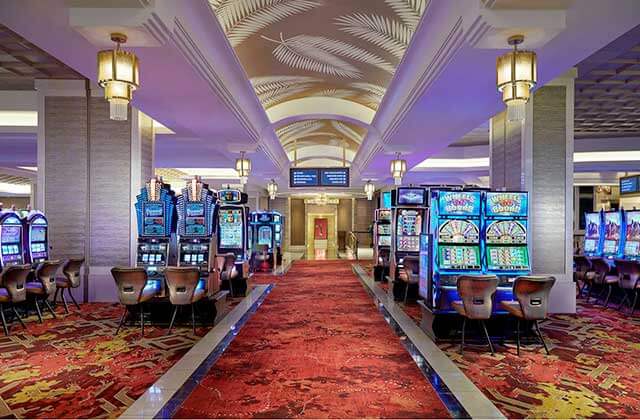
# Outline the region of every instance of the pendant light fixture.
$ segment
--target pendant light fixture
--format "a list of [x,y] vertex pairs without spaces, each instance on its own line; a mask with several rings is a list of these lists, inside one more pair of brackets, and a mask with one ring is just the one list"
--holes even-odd
[[240,183],[244,186],[247,182],[250,174],[251,168],[251,161],[245,157],[245,151],[240,152],[240,158],[236,159],[235,168],[240,178]]
[[133,91],[139,87],[139,66],[138,59],[135,54],[123,50],[119,47],[127,41],[126,35],[119,33],[111,33],[111,40],[117,44],[114,50],[105,50],[98,52],[97,58],[98,66],[98,83],[100,87],[104,88],[105,99],[110,103],[110,119],[114,120],[123,121],[127,120],[128,106],[132,99]]
[[391,160],[390,172],[391,170],[391,175],[394,179],[395,185],[400,186],[402,183],[402,179],[407,171],[407,165],[406,160],[400,158],[400,153],[396,153],[396,159]]
[[273,200],[277,197],[276,196],[278,189],[278,185],[275,181],[274,179],[271,179],[269,183],[267,185],[267,189],[269,196],[270,199]]
[[375,186],[370,180],[365,184],[364,188],[367,198],[367,200],[371,201],[373,198],[373,197],[375,190]]
[[508,39],[508,44],[514,47],[512,51],[497,58],[496,67],[497,87],[498,91],[502,93],[502,99],[507,107],[507,119],[510,121],[520,121],[524,120],[525,114],[525,106],[529,99],[531,94],[531,89],[536,85],[537,79],[537,58],[535,52],[530,51],[518,50],[518,46],[524,42],[524,35],[514,35]]

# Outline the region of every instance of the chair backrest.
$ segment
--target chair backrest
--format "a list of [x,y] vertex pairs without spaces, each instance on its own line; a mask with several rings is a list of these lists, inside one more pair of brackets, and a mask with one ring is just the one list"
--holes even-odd
[[25,265],[17,265],[7,266],[0,274],[0,286],[7,289],[13,303],[22,302],[26,300],[27,294],[25,285],[28,276],[31,270],[31,266],[27,264]]
[[269,246],[267,245],[258,245],[257,250],[259,253],[266,254],[268,253]]
[[629,289],[634,290],[640,278],[640,263],[636,261],[617,259],[615,261],[616,266],[619,276],[619,286],[624,289]]
[[194,295],[200,279],[200,274],[198,269],[194,267],[167,267],[164,272],[169,292],[169,298],[171,303],[175,305],[186,305],[192,303]]
[[61,265],[61,260],[47,260],[40,263],[36,269],[35,274],[36,280],[42,283],[47,295],[51,295],[55,292],[56,288],[56,279],[55,277],[58,270]]
[[62,271],[64,275],[69,281],[74,289],[75,288],[80,286],[81,272],[81,268],[84,263],[85,259],[83,258],[69,258],[63,266]]
[[579,255],[575,255],[573,258],[575,269],[573,269],[577,272],[585,273],[591,269],[592,265],[590,261],[587,257]]
[[378,254],[378,263],[383,265],[386,266],[389,264],[389,251],[386,249],[379,249]]
[[493,296],[497,288],[499,279],[494,275],[479,275],[475,276],[469,275],[463,275],[458,277],[457,282],[457,287],[458,293],[462,301],[467,317],[471,319],[489,319],[491,315],[493,306]]
[[115,267],[111,269],[111,273],[116,283],[120,302],[125,305],[135,305],[139,303],[143,291],[147,283],[147,274],[145,269],[141,267]]
[[610,266],[604,258],[592,258],[591,261],[592,267],[596,274],[596,283],[603,283],[604,277],[608,274],[610,270]]
[[418,275],[419,273],[419,258],[414,256],[408,256],[403,258],[403,265],[408,274],[413,274]]
[[556,280],[553,276],[522,276],[515,279],[513,288],[514,294],[520,304],[525,320],[541,320],[546,318],[548,313],[548,304],[550,292]]

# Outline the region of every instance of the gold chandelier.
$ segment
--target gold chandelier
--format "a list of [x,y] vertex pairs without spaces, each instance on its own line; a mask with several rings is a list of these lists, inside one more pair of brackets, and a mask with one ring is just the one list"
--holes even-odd
[[510,121],[520,121],[524,120],[525,114],[525,106],[529,99],[531,94],[531,89],[536,85],[537,79],[537,58],[535,52],[518,50],[518,45],[524,42],[524,35],[516,35],[508,38],[508,44],[513,46],[514,50],[497,58],[496,66],[497,70],[497,85],[498,91],[502,93],[502,99],[507,107],[507,119]]
[[245,157],[245,153],[244,151],[240,153],[240,158],[236,159],[235,168],[240,178],[240,183],[244,186],[247,182],[250,174],[251,168],[251,161]]
[[375,186],[370,180],[365,184],[364,188],[367,198],[367,200],[371,201],[373,198],[373,197],[375,190]]
[[396,159],[392,159],[390,168],[391,174],[394,179],[394,183],[398,186],[402,184],[402,179],[407,171],[407,165],[406,160],[400,158],[400,153],[396,153]]
[[278,185],[273,178],[267,185],[267,189],[269,196],[270,199],[273,200],[277,197],[276,196],[278,189]]
[[97,58],[98,66],[98,83],[104,89],[105,97],[109,102],[110,106],[110,119],[122,121],[127,120],[128,105],[132,99],[133,91],[139,87],[139,66],[138,59],[133,53],[122,50],[119,45],[126,43],[127,39],[126,35],[119,33],[111,33],[111,40],[116,43],[116,48],[112,50],[105,50],[98,52]]

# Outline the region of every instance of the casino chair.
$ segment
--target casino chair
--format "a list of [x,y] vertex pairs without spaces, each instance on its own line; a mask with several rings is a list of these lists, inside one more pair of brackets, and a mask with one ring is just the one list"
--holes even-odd
[[578,255],[574,255],[573,259],[574,263],[573,281],[576,283],[576,286],[578,297],[582,297],[584,287],[592,287],[593,283],[593,278],[595,274],[592,269],[592,265],[590,261],[586,256]]
[[228,253],[223,256],[217,257],[219,262],[220,277],[221,283],[227,282],[231,296],[235,297],[233,286],[233,280],[240,278],[240,273],[237,269],[235,264],[236,260],[236,256],[232,253]]
[[44,303],[51,313],[53,318],[57,318],[55,312],[49,302],[49,299],[56,293],[56,274],[61,264],[61,260],[47,260],[47,261],[40,262],[35,271],[33,280],[26,283],[27,294],[33,296],[40,324],[43,322],[41,308],[40,310],[39,300]]
[[257,270],[264,271],[270,271],[269,260],[269,255],[268,251],[269,247],[266,245],[259,245],[257,248],[254,258],[255,258],[255,266]]
[[113,267],[111,273],[117,286],[119,300],[121,304],[125,306],[125,309],[115,333],[116,336],[123,325],[127,314],[133,307],[137,307],[140,315],[141,336],[144,336],[144,317],[143,304],[151,299],[155,296],[156,292],[155,288],[147,288],[147,274],[145,269],[141,267]]
[[501,301],[499,305],[517,319],[516,333],[517,354],[520,355],[520,320],[532,321],[536,332],[547,354],[550,354],[538,324],[538,321],[546,319],[548,314],[548,304],[550,291],[555,283],[556,279],[550,276],[523,276],[516,278],[513,288],[513,293],[518,301]]
[[460,275],[457,280],[457,290],[461,300],[452,302],[452,307],[463,317],[462,334],[460,349],[461,354],[464,350],[466,322],[468,320],[477,320],[482,327],[492,355],[495,352],[486,327],[485,321],[491,318],[493,307],[493,297],[496,291],[499,280],[496,275]]
[[81,258],[73,259],[67,259],[62,268],[62,272],[65,278],[57,278],[56,283],[57,289],[54,296],[54,304],[56,303],[59,291],[65,309],[65,313],[69,313],[67,302],[64,294],[65,289],[78,310],[81,309],[71,292],[71,288],[77,288],[80,286],[81,276],[81,268],[84,263],[85,259]]
[[408,256],[403,259],[403,268],[399,270],[399,279],[405,283],[405,287],[403,303],[407,303],[409,289],[411,285],[417,285],[419,282],[419,261],[418,257],[412,256]]
[[181,306],[191,305],[191,312],[193,335],[196,331],[195,316],[195,309],[194,305],[205,296],[205,290],[198,287],[200,279],[200,273],[198,269],[194,267],[167,267],[165,270],[165,278],[167,283],[169,294],[169,299],[174,308],[167,336],[171,333],[178,310]]
[[[616,259],[615,262],[619,278],[617,283],[625,295],[618,306],[618,311],[622,308],[625,302],[631,303],[631,314],[629,315],[633,316],[638,297],[638,292],[640,288],[640,262],[629,260]],[[634,296],[632,303],[630,297],[632,291]]]
[[10,330],[5,318],[4,306],[9,304],[14,316],[20,323],[25,330],[26,328],[24,322],[16,310],[15,305],[25,301],[27,297],[27,293],[25,285],[31,270],[31,266],[27,264],[25,265],[19,265],[7,266],[0,274],[0,315],[2,322],[5,335],[9,336]]
[[[606,290],[606,297],[603,302],[606,308],[608,305],[609,301],[614,285],[618,283],[618,275],[610,274],[610,266],[604,258],[591,258],[592,269],[595,273],[593,277],[593,284],[603,287],[597,298],[602,298]],[[587,296],[587,304],[592,292],[591,287]]]

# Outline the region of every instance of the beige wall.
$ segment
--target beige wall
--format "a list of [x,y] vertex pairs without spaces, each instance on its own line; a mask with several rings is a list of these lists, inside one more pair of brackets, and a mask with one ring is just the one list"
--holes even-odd
[[290,244],[293,246],[305,246],[305,205],[303,199],[292,198],[290,201],[291,213],[290,221],[291,225],[291,239]]
[[[353,230],[360,232],[368,232],[370,225],[374,222],[376,203],[375,199],[370,201],[365,198],[359,198],[355,200],[354,219],[354,223]],[[371,245],[371,235],[364,233],[359,233],[357,234],[360,246],[367,247]]]

